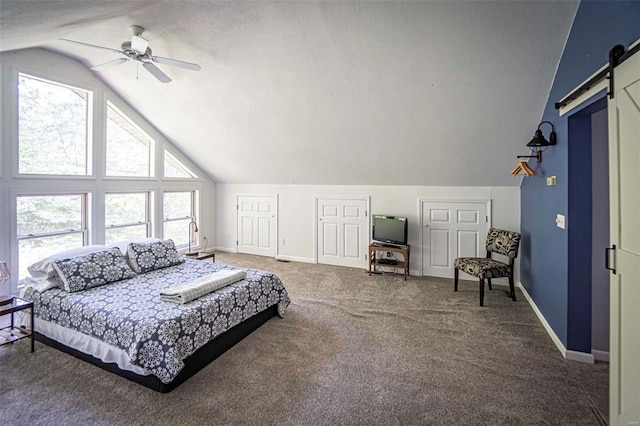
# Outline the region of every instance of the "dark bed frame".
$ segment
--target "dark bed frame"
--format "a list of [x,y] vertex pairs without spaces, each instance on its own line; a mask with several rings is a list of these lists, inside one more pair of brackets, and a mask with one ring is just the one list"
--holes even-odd
[[132,372],[120,369],[115,363],[105,363],[99,359],[72,348],[66,346],[39,333],[35,333],[36,340],[75,357],[88,362],[105,370],[162,393],[168,393],[174,389],[258,328],[278,313],[276,304],[238,324],[220,335],[206,344],[184,360],[185,366],[171,383],[164,383],[154,375],[142,376]]

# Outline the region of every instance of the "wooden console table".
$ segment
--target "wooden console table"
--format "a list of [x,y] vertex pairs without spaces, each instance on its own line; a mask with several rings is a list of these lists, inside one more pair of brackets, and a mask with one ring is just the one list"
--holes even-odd
[[[410,245],[404,246],[385,246],[381,244],[371,244],[368,249],[369,253],[369,275],[376,270],[376,266],[390,267],[396,269],[403,269],[404,279],[406,280],[409,274],[410,256]],[[404,259],[398,260],[396,264],[384,262],[388,258],[376,256],[378,252],[383,252],[400,253]]]

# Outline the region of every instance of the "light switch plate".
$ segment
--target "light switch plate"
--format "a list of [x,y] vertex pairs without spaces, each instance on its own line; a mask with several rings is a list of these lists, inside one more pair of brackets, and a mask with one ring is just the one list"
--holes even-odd
[[557,214],[556,221],[557,227],[562,228],[560,229],[565,229],[566,225],[565,216],[560,214]]

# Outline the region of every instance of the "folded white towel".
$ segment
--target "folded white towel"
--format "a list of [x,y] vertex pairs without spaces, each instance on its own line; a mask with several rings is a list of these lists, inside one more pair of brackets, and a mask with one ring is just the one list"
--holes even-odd
[[184,304],[216,290],[246,278],[246,271],[240,270],[223,270],[197,279],[188,283],[165,289],[160,291],[160,296],[162,300],[171,302]]

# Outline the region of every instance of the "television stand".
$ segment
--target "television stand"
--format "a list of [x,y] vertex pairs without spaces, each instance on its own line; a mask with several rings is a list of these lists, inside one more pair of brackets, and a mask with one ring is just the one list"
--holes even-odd
[[389,248],[402,248],[403,246],[396,245],[392,244],[378,243],[372,243],[371,246]]
[[[409,273],[410,251],[410,245],[402,246],[387,245],[376,243],[369,244],[369,276],[372,272],[376,273],[376,266],[390,267],[396,269],[403,269],[404,280],[406,280]],[[378,257],[376,252],[388,252],[399,253],[402,255],[403,259],[396,262],[395,264],[383,257]]]

